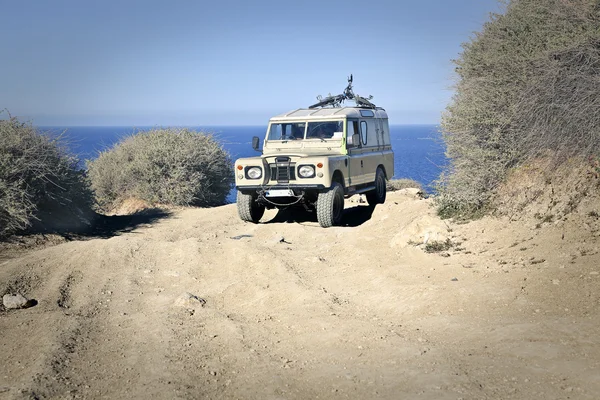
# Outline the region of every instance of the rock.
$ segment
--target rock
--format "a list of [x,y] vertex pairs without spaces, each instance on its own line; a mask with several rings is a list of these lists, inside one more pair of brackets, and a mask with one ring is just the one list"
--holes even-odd
[[6,309],[16,309],[31,307],[33,302],[29,300],[20,294],[13,295],[9,294],[5,294],[3,297],[3,304]]
[[457,281],[459,280],[455,277],[450,280],[452,281]]
[[406,188],[398,190],[398,192],[409,196],[416,199],[422,199],[426,197],[425,193],[420,189],[416,188]]
[[206,300],[190,293],[184,293],[175,300],[175,306],[183,307],[184,308],[194,310],[197,308],[204,307]]
[[404,226],[399,226],[398,231],[390,241],[390,247],[395,248],[402,248],[411,245],[423,245],[433,241],[444,241],[450,237],[447,224],[437,217],[429,215],[422,215],[412,219]]

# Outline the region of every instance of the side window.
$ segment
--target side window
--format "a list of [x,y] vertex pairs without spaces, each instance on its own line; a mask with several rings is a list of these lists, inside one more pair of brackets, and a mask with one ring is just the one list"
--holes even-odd
[[353,147],[356,145],[352,142],[352,138],[355,132],[354,128],[354,124],[352,121],[348,121],[347,124],[347,138],[346,136],[347,143],[347,147]]
[[360,129],[362,144],[365,145],[367,144],[367,122],[365,121],[361,121],[360,124]]
[[347,147],[360,147],[361,143],[360,144],[360,139],[357,143],[353,143],[353,136],[355,133],[359,133],[359,128],[358,121],[354,121],[348,120],[347,123]]

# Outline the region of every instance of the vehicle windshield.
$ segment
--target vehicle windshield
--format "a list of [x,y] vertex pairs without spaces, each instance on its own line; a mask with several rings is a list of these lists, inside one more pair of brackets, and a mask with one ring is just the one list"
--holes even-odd
[[267,140],[292,140],[315,139],[319,139],[323,140],[328,139],[341,139],[343,135],[343,121],[318,121],[316,122],[274,123],[271,124],[267,137]]
[[266,140],[302,140],[304,136],[306,124],[304,121],[299,123],[275,123],[271,124],[269,132]]
[[341,139],[343,135],[343,121],[325,121],[323,122],[309,122],[308,125],[306,137],[308,139]]

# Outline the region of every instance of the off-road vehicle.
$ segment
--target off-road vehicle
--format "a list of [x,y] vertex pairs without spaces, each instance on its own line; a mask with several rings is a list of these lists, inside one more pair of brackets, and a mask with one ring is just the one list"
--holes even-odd
[[[310,211],[316,212],[318,222],[323,227],[329,227],[340,223],[344,207],[344,199],[356,194],[365,194],[368,203],[373,206],[386,200],[386,180],[394,175],[394,154],[391,147],[388,117],[384,109],[376,106],[370,102],[372,95],[367,99],[354,94],[352,90],[352,75],[343,94],[319,98],[319,102],[307,108],[294,110],[271,118],[263,143],[262,156],[238,159],[235,163],[235,179],[237,191],[237,207],[240,218],[245,221],[256,223],[261,219],[266,208],[284,208],[300,204]],[[260,137],[254,137],[252,144],[255,150],[260,151]],[[353,100],[355,104],[349,107],[343,104],[346,100]]]

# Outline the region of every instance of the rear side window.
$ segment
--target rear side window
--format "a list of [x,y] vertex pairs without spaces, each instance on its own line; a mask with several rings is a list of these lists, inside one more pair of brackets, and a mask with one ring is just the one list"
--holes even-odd
[[365,145],[367,144],[367,133],[368,135],[367,128],[367,122],[365,121],[361,121],[360,124],[360,129],[362,144]]

